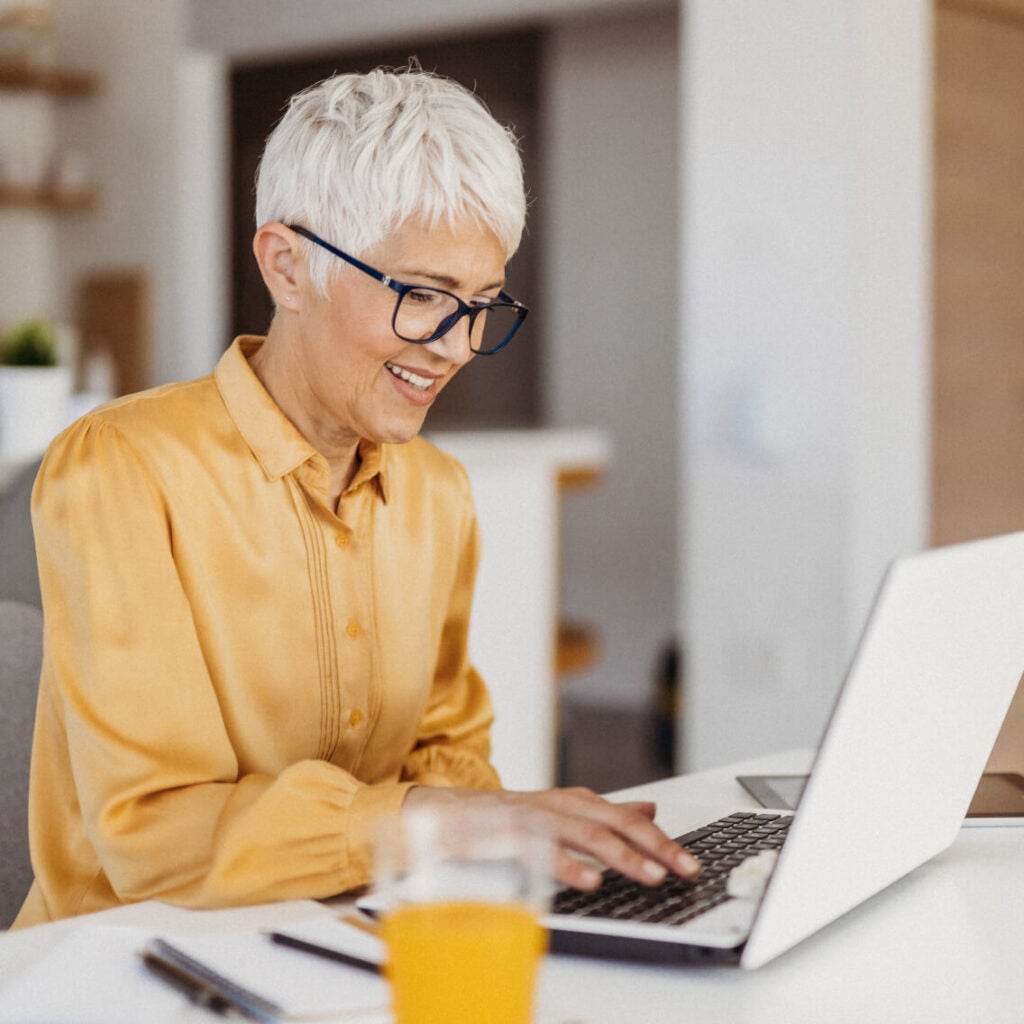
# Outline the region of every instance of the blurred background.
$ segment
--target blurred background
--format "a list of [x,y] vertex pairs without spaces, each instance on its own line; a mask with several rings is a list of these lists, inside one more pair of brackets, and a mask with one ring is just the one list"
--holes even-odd
[[[270,313],[251,255],[253,178],[263,142],[291,93],[334,72],[419,62],[474,88],[522,140],[531,204],[527,236],[510,269],[509,289],[532,307],[527,326],[507,352],[462,374],[427,422],[437,441],[482,467],[478,478],[488,575],[475,628],[484,669],[513,728],[499,738],[499,764],[508,782],[580,782],[602,790],[817,741],[888,560],[905,551],[1024,527],[1024,479],[1017,469],[1024,436],[1024,198],[1024,0],[453,0],[358,3],[353,0],[0,0],[0,328],[41,316],[53,320],[74,381],[68,408],[76,413],[106,396],[207,373],[236,333],[263,333]],[[502,568],[534,544],[539,572],[522,585]],[[520,731],[546,750],[538,776],[525,771]],[[525,464],[542,467],[551,487],[517,484]],[[513,655],[483,651],[500,637]],[[524,540],[514,524],[539,524]],[[532,644],[541,660],[517,660]]]

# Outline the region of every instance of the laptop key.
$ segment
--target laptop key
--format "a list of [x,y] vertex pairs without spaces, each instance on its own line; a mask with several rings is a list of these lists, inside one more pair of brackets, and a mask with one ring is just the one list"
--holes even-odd
[[611,870],[605,872],[603,885],[590,893],[567,889],[556,894],[553,904],[554,913],[586,917],[610,917],[615,919],[679,925],[721,904],[727,899],[726,887],[730,870],[761,850],[778,848],[783,842],[790,818],[777,815],[740,812],[690,832],[678,839],[702,860],[702,873],[696,880],[688,880],[671,876],[658,886],[647,887]]

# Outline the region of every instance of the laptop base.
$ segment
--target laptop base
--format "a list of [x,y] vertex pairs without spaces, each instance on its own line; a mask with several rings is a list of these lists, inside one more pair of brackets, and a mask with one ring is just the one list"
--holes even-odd
[[735,964],[739,962],[743,947],[724,949],[653,940],[649,940],[606,934],[550,930],[548,952],[555,955],[569,955],[628,962],[668,965],[689,964]]

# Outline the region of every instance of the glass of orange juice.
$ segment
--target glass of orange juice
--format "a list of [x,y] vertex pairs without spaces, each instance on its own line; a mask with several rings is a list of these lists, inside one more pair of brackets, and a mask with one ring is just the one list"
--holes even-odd
[[404,811],[398,824],[377,835],[374,891],[382,916],[382,932],[387,949],[387,967],[396,1024],[529,1024],[532,1018],[538,966],[546,948],[546,933],[540,921],[550,901],[553,843],[536,821],[513,808],[451,808],[443,811],[420,809]]

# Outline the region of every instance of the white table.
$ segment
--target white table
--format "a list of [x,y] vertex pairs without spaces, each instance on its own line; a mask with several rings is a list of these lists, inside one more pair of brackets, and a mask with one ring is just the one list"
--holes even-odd
[[[752,973],[733,967],[651,967],[551,956],[544,966],[541,992],[542,1024],[883,1024],[1018,1024],[1024,1016],[1024,971],[1020,962],[1024,944],[1024,828],[969,828],[943,854],[773,962]],[[302,902],[246,910],[191,914],[148,903],[0,936],[0,987],[45,954],[57,937],[87,922],[101,920],[174,928],[222,927],[231,920],[263,926],[315,912],[318,905]],[[733,780],[738,772],[800,772],[807,766],[807,752],[794,752],[639,787],[618,795],[657,799],[660,823],[674,834],[735,808],[755,806]],[[195,1010],[181,1020],[206,1020]],[[841,851],[837,851],[837,870],[841,870]]]

